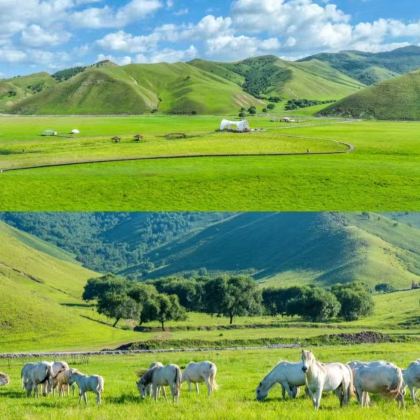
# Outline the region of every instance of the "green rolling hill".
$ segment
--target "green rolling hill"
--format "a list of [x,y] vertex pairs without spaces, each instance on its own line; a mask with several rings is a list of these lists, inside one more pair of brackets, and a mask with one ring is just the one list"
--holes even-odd
[[[119,66],[107,61],[92,66],[71,68],[58,72],[51,76],[46,73],[26,77],[25,90],[10,87],[18,82],[14,79],[0,81],[0,110],[13,113],[26,114],[137,114],[156,112],[175,114],[236,114],[241,107],[247,108],[252,105],[263,107],[264,102],[258,98],[273,96],[279,96],[283,99],[297,98],[324,99],[340,99],[363,88],[365,85],[332,67],[327,63],[317,60],[312,60],[305,62],[289,62],[273,56],[251,58],[237,63],[222,63],[200,60],[194,60],[188,63],[135,64],[124,66]],[[44,80],[36,84],[29,81],[30,78]],[[36,85],[36,89],[28,89],[31,85]]]
[[235,272],[250,273],[258,280],[279,285],[285,284],[316,283],[323,285],[361,280],[373,285],[382,282],[388,282],[399,288],[409,287],[413,281],[420,281],[420,215],[400,213],[382,215],[366,213],[152,213],[82,215],[53,213],[46,215],[11,213],[3,216],[4,221],[58,246],[76,256],[77,260],[99,272],[114,271],[132,278],[144,279],[195,272]]
[[230,81],[185,63],[167,64],[158,64],[130,65],[122,67],[111,65],[89,67],[50,89],[47,89],[16,104],[10,109],[12,113],[35,114],[139,114],[157,111],[174,114],[221,114],[235,112],[242,107],[248,107],[252,105],[260,105],[260,101],[242,90],[240,86]]
[[[373,286],[382,281],[390,282],[397,287],[409,287],[412,281],[420,280],[420,265],[417,260],[420,250],[420,229],[381,215],[371,214],[362,215],[350,214],[286,214],[282,213],[254,214],[239,214],[215,224],[193,235],[189,235],[183,240],[170,243],[153,251],[148,256],[156,268],[147,276],[156,277],[203,269],[215,272],[231,271],[252,273],[255,278],[277,284],[298,284],[304,282],[314,282],[324,285],[361,280]],[[136,272],[136,267],[130,267],[122,274],[132,274]]]
[[305,62],[291,62],[280,59],[274,56],[264,56],[249,59],[235,63],[218,63],[200,60],[195,60],[189,63],[199,68],[241,84],[246,91],[255,96],[279,96],[285,99],[300,98],[310,98],[322,100],[342,98],[364,87],[364,85],[335,69],[328,64],[317,60],[313,60]]
[[2,351],[31,348],[46,349],[54,348],[59,349],[101,347],[128,339],[129,334],[124,331],[112,329],[92,309],[84,304],[81,299],[82,290],[87,279],[98,274],[81,266],[74,260],[72,255],[59,249],[52,245],[0,222],[0,241],[8,246],[0,246],[0,347]]
[[420,47],[416,46],[408,46],[391,51],[376,53],[353,51],[345,51],[338,53],[322,53],[299,60],[299,62],[307,62],[315,59],[326,63],[341,72],[346,74],[350,77],[357,80],[366,85],[371,85],[420,68]]
[[420,70],[386,81],[345,98],[338,102],[322,110],[319,114],[325,116],[340,116],[356,118],[373,118],[381,120],[420,120]]
[[47,73],[38,73],[26,76],[20,76],[5,80],[0,80],[0,112],[4,112],[9,110],[18,103],[26,98],[31,97],[40,92],[48,88],[55,86],[57,82],[52,76]]

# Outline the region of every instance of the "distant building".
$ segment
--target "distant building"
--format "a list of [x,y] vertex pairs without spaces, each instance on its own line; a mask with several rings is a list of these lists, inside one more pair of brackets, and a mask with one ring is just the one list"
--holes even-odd
[[243,132],[247,132],[251,131],[250,126],[247,120],[235,121],[231,121],[224,119],[223,119],[220,124],[220,131],[230,131]]

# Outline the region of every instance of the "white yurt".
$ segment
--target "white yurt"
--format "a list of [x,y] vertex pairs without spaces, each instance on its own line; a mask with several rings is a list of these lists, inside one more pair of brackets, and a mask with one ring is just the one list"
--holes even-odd
[[247,120],[235,121],[231,121],[224,119],[223,119],[220,124],[220,131],[229,130],[240,132],[245,132],[250,131],[250,126]]
[[80,131],[77,129],[72,129],[71,132],[71,134],[80,134]]

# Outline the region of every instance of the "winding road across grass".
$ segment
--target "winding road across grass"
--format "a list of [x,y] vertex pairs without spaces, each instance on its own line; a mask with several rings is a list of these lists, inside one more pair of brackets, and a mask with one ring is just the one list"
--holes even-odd
[[256,153],[228,153],[190,154],[168,155],[145,156],[137,157],[127,157],[103,159],[94,159],[74,161],[59,163],[43,164],[17,167],[0,169],[0,173],[25,170],[60,167],[91,164],[108,163],[154,160],[182,159],[199,158],[219,158],[223,157],[227,158],[244,157],[252,157],[299,156],[332,155],[336,155],[352,153],[356,150],[353,144],[331,139],[325,139],[301,136],[285,135],[286,137],[310,140],[327,140],[338,145],[345,146],[345,150],[326,151],[314,152],[309,151],[305,152],[278,152]]

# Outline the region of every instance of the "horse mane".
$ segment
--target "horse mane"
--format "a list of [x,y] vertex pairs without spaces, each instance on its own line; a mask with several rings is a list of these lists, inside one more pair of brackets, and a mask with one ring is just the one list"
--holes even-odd
[[144,385],[148,385],[148,384],[152,383],[153,379],[153,375],[156,369],[157,369],[156,367],[151,369],[150,369],[146,371],[143,375],[140,380]]

